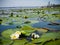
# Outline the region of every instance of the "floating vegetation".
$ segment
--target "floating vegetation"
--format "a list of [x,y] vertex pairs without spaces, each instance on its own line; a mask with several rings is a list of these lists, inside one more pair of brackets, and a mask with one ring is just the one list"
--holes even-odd
[[13,22],[10,22],[9,25],[13,25]]
[[16,17],[19,17],[19,15],[16,15]]
[[13,13],[11,13],[10,17],[13,17]]
[[0,19],[0,23],[1,25],[3,20],[1,19]]
[[34,30],[34,28],[28,25],[24,25],[21,29],[22,30]]
[[[2,27],[6,26],[6,30],[5,30],[2,32],[1,32],[0,36],[1,34],[0,39],[0,45],[59,45],[60,43],[60,27],[59,29],[60,23],[55,20],[60,20],[60,14],[58,14],[58,13],[60,10],[60,8],[34,8],[36,9],[32,8],[30,9],[18,9],[14,10],[16,9],[11,9],[11,14],[9,11],[9,15],[6,15],[5,17],[5,13],[4,15],[5,11],[2,11],[3,16],[0,17],[0,24],[3,24],[1,25],[0,25],[1,26],[2,26]],[[37,26],[34,28],[32,26],[33,24],[37,24],[33,26]],[[0,30],[2,30],[3,30],[3,28],[0,27]],[[15,29],[10,29],[11,27]],[[58,11],[58,12],[54,12],[57,11]],[[10,26],[13,25],[15,26]],[[52,29],[53,28],[55,29]]]
[[[19,45],[19,44],[22,44],[22,45],[33,44],[34,45],[34,44],[38,44],[39,45],[39,44],[45,44],[45,42],[47,42],[48,41],[49,42],[51,40],[55,41],[55,39],[58,39],[59,40],[60,39],[60,35],[59,36],[60,32],[58,32],[56,33],[56,32],[50,32],[50,33],[47,33],[42,31],[43,29],[41,29],[41,32],[39,28],[37,31],[33,29],[32,31],[30,26],[24,26],[24,28],[21,29],[20,30],[19,29],[15,29],[15,30],[9,29],[9,30],[6,30],[2,32],[2,36],[9,39],[11,39],[10,36],[14,36],[10,34],[14,34],[20,38],[16,38],[16,39],[19,39],[14,41],[14,43],[12,45],[17,45],[18,44]],[[31,40],[31,42],[28,41]],[[28,29],[30,30],[28,31]],[[18,35],[16,35],[17,33]],[[26,29],[26,28],[28,28]],[[6,36],[6,35],[8,35]],[[15,36],[14,37],[15,38]],[[19,31],[18,31],[19,30]],[[28,38],[28,39],[27,38]],[[27,40],[26,39],[27,39]]]
[[2,37],[0,37],[0,45],[10,45],[12,42],[12,40]]
[[25,19],[29,18],[27,17],[29,16],[24,16]]
[[11,39],[19,39],[19,35],[21,35],[21,32],[17,31],[16,32],[10,35]]
[[25,21],[27,22],[23,22],[26,24],[31,23],[31,21]]
[[33,39],[36,39],[40,37],[38,34],[34,33],[31,34],[31,35]]
[[17,28],[21,28],[23,27],[19,25],[17,26],[15,27]]

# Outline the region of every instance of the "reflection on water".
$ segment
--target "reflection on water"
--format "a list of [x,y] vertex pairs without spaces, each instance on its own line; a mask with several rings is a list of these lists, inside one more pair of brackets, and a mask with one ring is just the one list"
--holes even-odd
[[0,32],[1,32],[7,29],[12,29],[16,28],[16,25],[11,25],[7,26],[3,25],[0,25]]
[[[41,28],[49,28],[57,30],[60,30],[60,25],[47,25],[51,23],[52,22],[39,22],[34,24],[33,23],[32,27]],[[60,21],[60,20],[59,19],[59,21]]]
[[60,20],[56,20],[55,22],[60,23]]
[[[37,23],[33,24],[32,23],[32,27],[41,28],[49,28],[57,30],[60,30],[60,24],[60,20],[58,20],[54,22],[59,23],[59,25],[56,25],[55,23],[55,25],[50,22],[45,22],[41,21]],[[6,26],[4,25],[0,25],[0,32],[1,32],[7,29],[13,29],[17,27],[16,23],[15,25],[10,25]],[[48,25],[51,24],[53,25]],[[33,18],[33,20],[34,20],[34,19]],[[15,21],[14,20],[14,22],[15,22]]]
[[46,14],[60,14],[60,11],[45,11]]

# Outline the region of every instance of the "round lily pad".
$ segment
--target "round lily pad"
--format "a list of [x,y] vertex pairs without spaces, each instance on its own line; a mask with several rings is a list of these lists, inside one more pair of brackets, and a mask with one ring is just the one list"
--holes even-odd
[[53,40],[54,42],[56,38],[59,39],[60,39],[60,35],[59,37],[60,32],[56,33],[57,32],[53,32],[51,33],[46,33],[41,36],[41,38],[36,39],[31,42],[35,43],[42,42],[43,43],[47,41]]
[[1,33],[2,36],[6,38],[10,38],[10,35],[14,33],[15,31],[16,30],[9,29],[4,31]]
[[13,44],[14,45],[24,45],[26,41],[27,43],[27,40],[25,39],[21,39],[23,40],[15,40]]
[[0,45],[10,45],[12,42],[12,40],[2,37],[0,37]]

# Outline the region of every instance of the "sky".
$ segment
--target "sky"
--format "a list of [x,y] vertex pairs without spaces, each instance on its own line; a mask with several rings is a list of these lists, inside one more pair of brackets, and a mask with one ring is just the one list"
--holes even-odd
[[0,7],[18,7],[31,6],[46,6],[48,3],[50,1],[50,3],[55,4],[60,4],[60,0],[4,0],[0,0]]

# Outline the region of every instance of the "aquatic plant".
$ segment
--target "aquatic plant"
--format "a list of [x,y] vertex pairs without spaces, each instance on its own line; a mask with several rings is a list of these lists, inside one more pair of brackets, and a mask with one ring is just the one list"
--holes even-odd
[[28,25],[23,25],[23,27],[19,30],[32,30],[33,32],[34,28]]
[[[39,36],[35,36],[39,38],[35,39],[36,38],[30,38],[32,41],[30,42],[26,40],[27,39],[23,37],[25,36],[29,36],[27,37],[29,38],[30,34],[34,32],[36,30],[25,30],[27,29],[23,30],[19,30],[18,28],[19,31],[16,31],[18,29],[13,30],[12,29],[10,30],[6,30],[2,32],[2,36],[6,38],[9,38],[10,40],[10,35],[14,33],[19,34],[20,34],[20,32],[23,34],[18,36],[23,36],[18,38],[24,38],[20,40],[15,40],[13,44],[11,45],[19,45],[19,44],[23,45],[26,44],[24,45],[33,44],[38,44],[39,45],[39,44],[43,45],[44,43],[48,41],[49,42],[51,40],[55,41],[55,39],[60,39],[60,32],[55,33],[57,32],[55,32],[43,33],[43,35]],[[37,31],[40,33],[42,31]],[[24,35],[24,36],[21,35],[25,34]],[[29,28],[28,27],[28,29],[29,29]],[[6,37],[6,35],[7,35],[7,36]]]
[[19,39],[19,34],[15,34],[17,33],[10,35],[11,39]]
[[23,22],[26,24],[31,23],[31,21],[25,21],[27,22]]
[[10,17],[13,17],[13,13],[11,13]]
[[31,34],[32,38],[35,38],[36,39],[40,37],[38,34],[34,33]]
[[16,15],[16,17],[19,17],[19,15]]
[[10,35],[11,39],[15,40],[14,39],[24,38],[26,33],[25,31],[16,31],[16,32]]
[[40,14],[39,10],[38,12],[37,10],[37,14]]
[[29,18],[27,17],[29,16],[24,16],[25,19]]
[[0,37],[0,45],[9,45],[13,43],[13,41],[9,39],[2,37]]
[[[41,9],[42,11],[41,12],[39,11],[39,12],[37,12],[37,14],[36,14],[36,12],[34,13],[33,11],[32,13],[28,13],[28,14],[26,14],[24,13],[24,14],[21,14],[21,18],[17,16],[17,17],[15,17],[13,18],[13,14],[11,13],[11,15],[10,15],[11,17],[10,16],[8,20],[5,21],[5,18],[3,18],[4,22],[2,23],[9,22],[11,26],[13,24],[13,22],[11,22],[12,21],[12,19],[18,20],[16,21],[18,25],[19,25],[23,23],[23,21],[24,21],[24,23],[26,23],[26,24],[22,25],[21,29],[20,26],[17,26],[18,29],[15,28],[15,29],[8,29],[8,30],[3,31],[1,34],[3,38],[0,39],[0,45],[59,45],[60,44],[60,31],[59,32],[57,32],[56,31],[54,32],[54,31],[50,31],[48,32],[48,28],[43,28],[42,30],[41,28],[33,28],[33,27],[29,26],[29,24],[27,24],[27,23],[35,23],[35,22],[38,22],[38,20],[35,20],[35,18],[37,18],[38,16],[41,16],[39,18],[40,18],[46,21],[54,22],[52,24],[49,24],[49,25],[59,25],[60,24],[54,23],[55,20],[60,19],[60,15],[56,15],[56,14],[45,14],[45,10],[47,10],[49,11],[52,12],[54,10],[56,11],[58,9],[59,10],[58,8],[56,10],[55,8],[51,9],[50,8],[43,8]],[[31,20],[31,22],[27,21],[25,22],[25,20],[27,20],[28,18],[34,18],[34,20]],[[33,34],[37,30],[40,34],[42,34],[42,35],[39,35],[39,34]],[[26,38],[28,37],[28,38],[30,38],[31,41],[28,40]],[[18,39],[18,40],[15,40],[14,41],[10,39]],[[38,11],[39,9],[35,9],[35,11]],[[30,35],[32,34],[32,37],[30,38]],[[24,12],[21,10],[20,12]],[[24,15],[27,15],[27,16],[24,16]],[[29,10],[28,8],[27,10]],[[33,10],[32,8],[31,10]],[[19,11],[18,9],[17,11]],[[57,18],[55,16],[57,16]],[[36,15],[39,14],[39,15]],[[22,17],[24,17],[22,18]],[[24,20],[22,21],[22,20]],[[15,24],[15,22],[14,23]],[[35,39],[35,38],[37,38]],[[16,11],[16,10],[15,10]],[[20,15],[20,14],[19,14]],[[23,18],[24,18],[24,19]],[[17,21],[18,21],[18,22]],[[52,29],[51,30],[52,30]],[[21,33],[20,33],[21,32]],[[10,36],[11,36],[11,37]]]
[[0,24],[1,24],[3,20],[1,18],[0,20]]
[[2,14],[4,14],[4,10],[0,10],[2,11]]
[[13,22],[10,22],[9,25],[13,25]]
[[41,38],[37,39],[36,38],[33,42],[32,40],[33,43],[38,43],[38,41],[40,45],[42,41],[42,44],[47,41],[58,39],[60,39],[60,35],[59,37],[60,32],[56,33],[57,32],[52,32],[50,33],[46,33],[41,36]]
[[16,28],[23,28],[20,26],[16,26]]

